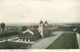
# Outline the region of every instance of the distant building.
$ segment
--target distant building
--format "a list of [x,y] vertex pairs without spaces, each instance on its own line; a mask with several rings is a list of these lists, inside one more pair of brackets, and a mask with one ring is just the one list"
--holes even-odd
[[42,19],[39,24],[39,31],[42,37],[46,37],[49,31],[48,26],[48,22],[46,21],[43,23]]
[[48,23],[46,20],[43,24],[43,21],[41,20],[39,24],[40,25],[28,26],[29,28],[27,30],[23,31],[21,35],[19,35],[19,39],[23,41],[27,41],[28,42],[38,40],[38,39],[50,36],[49,32]]
[[41,20],[39,24],[39,31],[42,37],[43,37],[43,32],[44,24],[42,20]]

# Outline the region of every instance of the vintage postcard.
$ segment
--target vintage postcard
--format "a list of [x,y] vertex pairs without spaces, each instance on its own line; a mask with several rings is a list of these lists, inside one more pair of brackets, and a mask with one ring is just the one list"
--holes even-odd
[[66,52],[68,51],[73,52],[79,52],[80,46],[80,0],[0,0],[0,52],[11,52],[11,51],[15,52],[19,51],[20,52],[43,52],[41,51],[46,52],[57,52],[61,51]]

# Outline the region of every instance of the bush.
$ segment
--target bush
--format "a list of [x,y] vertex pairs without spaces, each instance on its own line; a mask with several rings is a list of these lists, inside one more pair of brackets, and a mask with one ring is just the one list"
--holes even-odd
[[7,32],[0,34],[0,38],[8,37],[11,36],[17,35],[21,34],[17,31],[13,31],[11,32]]
[[29,44],[21,43],[11,42],[5,41],[7,42],[0,43],[0,49],[25,49],[29,47],[31,45]]
[[31,40],[32,41],[34,41],[40,39],[41,37],[40,32],[39,34],[38,30],[33,30],[34,34]]

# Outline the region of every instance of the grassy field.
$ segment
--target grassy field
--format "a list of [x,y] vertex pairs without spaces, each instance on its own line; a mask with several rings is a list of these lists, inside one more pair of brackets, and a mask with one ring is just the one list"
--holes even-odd
[[65,33],[61,36],[59,37],[61,38],[59,38],[46,49],[77,49],[78,47],[76,35],[75,33]]
[[61,29],[60,28],[56,28],[52,30],[52,32],[55,31],[53,32],[57,31],[61,31]]

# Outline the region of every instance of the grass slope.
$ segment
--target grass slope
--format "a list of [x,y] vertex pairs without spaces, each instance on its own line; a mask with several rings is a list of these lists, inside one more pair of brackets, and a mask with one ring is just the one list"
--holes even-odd
[[47,48],[49,49],[77,49],[78,47],[76,35],[75,33],[65,33],[53,43]]

